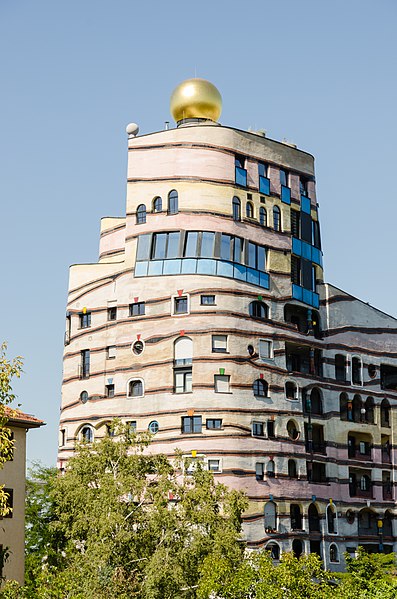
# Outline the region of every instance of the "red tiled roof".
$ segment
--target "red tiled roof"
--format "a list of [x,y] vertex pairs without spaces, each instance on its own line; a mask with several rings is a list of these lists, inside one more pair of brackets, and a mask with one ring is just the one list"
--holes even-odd
[[29,427],[38,427],[43,425],[46,423],[42,420],[41,420],[30,414],[25,413],[18,409],[13,409],[6,405],[5,410],[5,414],[9,419],[10,422],[19,423],[23,424]]

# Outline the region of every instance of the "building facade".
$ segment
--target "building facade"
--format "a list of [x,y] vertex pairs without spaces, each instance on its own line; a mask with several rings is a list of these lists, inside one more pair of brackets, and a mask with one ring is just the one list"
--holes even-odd
[[395,546],[394,436],[397,383],[397,320],[323,281],[322,254],[313,156],[293,146],[268,139],[262,132],[249,132],[219,125],[220,93],[204,80],[190,80],[178,86],[171,101],[177,128],[137,136],[137,126],[129,125],[126,216],[102,219],[99,263],[73,265],[70,271],[59,448],[59,468],[63,468],[78,438],[91,441],[108,434],[110,419],[118,417],[140,431],[149,429],[153,434],[152,450],[173,456],[175,448],[203,462],[223,484],[246,491],[251,503],[244,519],[244,534],[250,547],[267,547],[277,560],[282,551],[319,552],[326,566],[337,571],[343,568],[343,551],[354,553],[359,544],[372,551],[392,551]]
[[14,443],[12,459],[6,462],[0,472],[0,482],[8,496],[7,503],[11,510],[8,515],[1,519],[0,528],[0,550],[1,554],[5,553],[9,556],[4,565],[1,575],[6,580],[15,580],[24,585],[25,517],[26,473],[26,435],[29,430],[42,426],[44,422],[19,410],[10,410],[5,408],[10,416],[7,425]]

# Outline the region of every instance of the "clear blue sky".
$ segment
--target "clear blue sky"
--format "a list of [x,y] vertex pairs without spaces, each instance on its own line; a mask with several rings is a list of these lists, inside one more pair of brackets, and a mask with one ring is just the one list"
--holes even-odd
[[24,410],[46,420],[47,427],[29,433],[28,459],[55,464],[59,413],[65,309],[69,264],[97,261],[100,217],[125,213],[127,140],[124,126],[133,120],[139,124],[142,134],[161,129],[165,120],[169,120],[169,96],[177,83],[196,74],[214,82],[222,93],[224,108],[220,122],[240,128],[265,128],[272,139],[287,139],[315,155],[326,280],[396,316],[397,279],[395,266],[397,229],[396,166],[396,63],[397,3],[393,0],[249,0],[243,3],[232,0],[173,1],[93,0],[0,0],[0,173],[2,270],[1,275],[1,338],[9,341],[9,355],[21,354],[25,359],[25,376],[15,387]]

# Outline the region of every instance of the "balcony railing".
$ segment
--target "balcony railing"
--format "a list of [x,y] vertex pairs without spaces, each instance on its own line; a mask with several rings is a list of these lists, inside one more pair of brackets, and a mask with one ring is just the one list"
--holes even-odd
[[309,453],[313,452],[314,453],[326,454],[326,446],[325,442],[310,441],[306,441],[306,452]]

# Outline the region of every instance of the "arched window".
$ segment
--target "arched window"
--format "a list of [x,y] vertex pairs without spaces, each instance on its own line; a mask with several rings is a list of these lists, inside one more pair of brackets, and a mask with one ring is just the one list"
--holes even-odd
[[330,562],[334,563],[338,563],[339,561],[339,555],[337,546],[334,543],[330,545],[329,552]]
[[298,431],[296,423],[292,420],[289,420],[287,424],[287,432],[289,437],[294,440],[297,440],[299,436],[299,431]]
[[261,379],[256,379],[253,384],[253,391],[255,396],[263,397],[267,397],[268,395],[268,384],[265,380]]
[[249,305],[249,313],[252,318],[261,319],[267,319],[268,317],[268,307],[264,302],[256,300],[256,301],[251,302]]
[[275,477],[275,464],[274,460],[269,460],[266,467],[266,475],[271,478]]
[[168,195],[168,214],[177,214],[179,209],[178,204],[178,194],[176,190],[171,190]]
[[353,357],[352,360],[352,384],[355,385],[362,385],[362,362],[361,358],[357,357]]
[[155,197],[153,201],[153,212],[156,213],[161,212],[162,210],[162,198],[160,197]]
[[304,551],[303,546],[303,542],[299,539],[294,539],[292,543],[292,551],[295,557],[299,559],[301,555],[302,555]]
[[138,206],[136,212],[136,223],[138,224],[142,224],[146,223],[146,206],[143,204],[142,204]]
[[294,382],[290,381],[287,381],[285,385],[285,389],[286,397],[287,399],[294,400],[298,399],[297,394],[297,386]]
[[274,205],[273,210],[273,227],[275,231],[281,231],[281,212],[279,207]]
[[362,413],[361,411],[363,407],[362,405],[362,401],[360,395],[355,395],[353,399],[352,406],[352,417],[354,422],[360,422],[362,417]]
[[314,415],[322,415],[323,412],[322,405],[321,391],[317,388],[313,388],[311,391],[310,397],[311,409],[311,413]]
[[300,506],[297,504],[291,504],[290,507],[290,511],[291,529],[294,530],[302,530],[302,515]]
[[267,227],[267,213],[265,208],[264,207],[260,207],[259,214],[259,220],[261,225],[265,227]]
[[328,533],[331,534],[337,534],[337,516],[335,508],[333,505],[328,505],[327,508],[326,512],[327,522]]
[[340,411],[340,416],[341,420],[345,420],[346,421],[350,419],[349,416],[349,411],[351,414],[351,410],[349,410],[349,402],[348,397],[346,393],[341,393],[339,397]]
[[254,216],[254,210],[253,205],[251,202],[247,202],[246,205],[246,217],[251,218],[255,217]]
[[280,557],[280,549],[279,545],[275,542],[271,542],[266,545],[265,549],[270,552],[270,557],[271,555],[272,560],[279,561]]
[[193,343],[190,337],[182,336],[175,340],[174,345],[174,362],[176,366],[180,366],[189,365],[192,363],[193,353]]
[[320,519],[317,507],[313,502],[309,506],[308,512],[309,528],[309,532],[320,532]]
[[365,421],[369,424],[374,424],[374,401],[372,397],[368,397],[365,403]]
[[297,468],[296,461],[293,459],[289,459],[288,462],[288,474],[289,478],[297,478]]
[[92,443],[94,438],[94,436],[93,429],[89,426],[84,426],[81,430],[81,440],[88,443]]
[[236,221],[240,221],[241,219],[241,205],[240,201],[238,197],[234,196],[232,202],[233,216],[233,220]]
[[390,405],[387,399],[383,399],[381,403],[381,426],[384,427],[390,427]]
[[139,397],[143,396],[143,381],[139,379],[135,379],[128,382],[128,392],[127,396],[130,397]]
[[266,532],[271,532],[276,531],[277,527],[277,519],[276,504],[272,501],[270,501],[265,504],[264,509],[264,524]]

